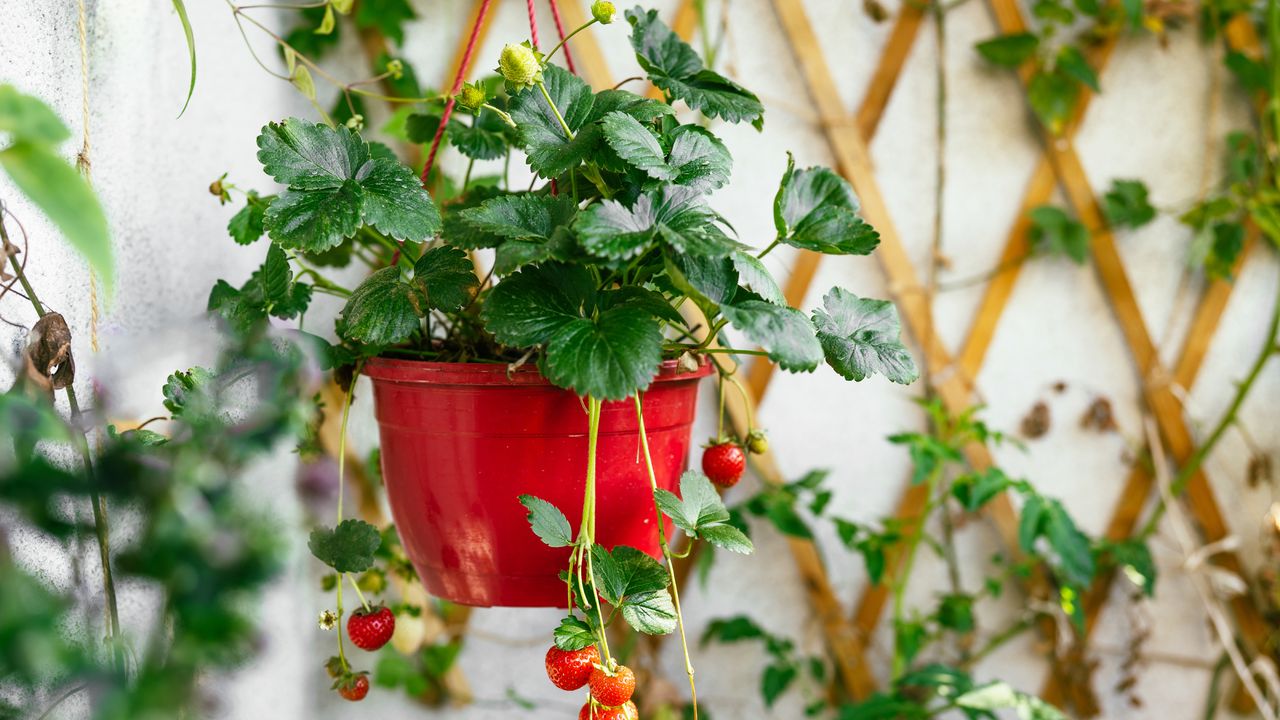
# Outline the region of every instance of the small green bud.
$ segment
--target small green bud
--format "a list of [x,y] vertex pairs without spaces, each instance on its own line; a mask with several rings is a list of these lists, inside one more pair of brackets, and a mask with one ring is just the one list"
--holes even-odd
[[352,131],[359,132],[364,128],[364,120],[363,115],[357,113],[353,115],[345,121],[345,126]]
[[613,20],[616,10],[614,3],[606,0],[596,0],[591,7],[591,13],[594,19],[601,24],[610,24]]
[[386,72],[389,73],[390,77],[396,80],[403,79],[404,65],[401,59],[391,59],[386,65]]
[[478,83],[465,83],[456,97],[456,102],[463,107],[473,112],[478,112],[487,100],[487,95],[483,87]]
[[508,44],[503,48],[500,56],[498,71],[506,81],[510,89],[516,90],[531,86],[541,79],[541,62],[538,53],[526,42],[518,45]]

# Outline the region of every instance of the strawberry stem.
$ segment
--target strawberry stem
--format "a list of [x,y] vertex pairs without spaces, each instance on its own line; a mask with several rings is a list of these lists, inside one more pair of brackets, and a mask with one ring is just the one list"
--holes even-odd
[[694,720],[698,719],[698,705],[694,677],[695,671],[691,662],[680,604],[677,580],[674,565],[673,554],[667,541],[663,517],[657,502],[657,482],[648,442],[643,413],[641,392],[634,395],[640,443],[652,492],[660,544],[667,561],[666,565],[671,583],[672,596],[691,693]]
[[345,577],[349,580],[358,597],[365,612],[367,613],[371,611],[371,607],[367,601],[354,577],[348,573],[343,573]]
[[[611,669],[613,665],[610,655],[605,622],[595,586],[593,562],[590,550],[595,545],[596,515],[596,467],[599,427],[602,403],[598,398],[588,397],[589,438],[586,487],[586,504],[580,537],[585,535],[586,541],[582,548],[586,558],[587,575],[591,578],[592,598],[599,624],[599,637],[605,669]],[[579,580],[581,586],[581,576]]]
[[[354,386],[362,368],[362,363],[357,363],[350,384],[345,394],[340,429],[340,434],[338,454],[338,480],[339,492],[337,502],[337,524],[341,524],[343,517],[343,500],[345,492],[345,481],[347,432],[354,390]],[[343,616],[343,587],[340,578],[336,588],[336,602],[339,625],[337,634],[338,654],[343,670],[348,672],[350,668],[346,660],[342,633],[341,620]]]

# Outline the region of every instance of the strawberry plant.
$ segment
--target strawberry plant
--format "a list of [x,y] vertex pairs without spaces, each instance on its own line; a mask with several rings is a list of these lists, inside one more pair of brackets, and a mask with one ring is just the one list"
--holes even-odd
[[[763,107],[755,94],[713,71],[651,11],[627,11],[636,59],[663,96],[659,101],[618,88],[595,91],[576,75],[550,63],[564,43],[544,55],[529,43],[506,45],[498,60],[499,79],[464,85],[455,101],[470,118],[444,117],[434,102],[404,119],[404,140],[423,142],[442,136],[473,163],[522,153],[536,180],[530,189],[514,190],[504,178],[473,179],[470,173],[432,198],[389,148],[345,125],[315,124],[293,118],[266,126],[257,141],[263,170],[286,188],[275,195],[248,191],[228,230],[241,245],[269,238],[266,262],[245,284],[217,283],[208,307],[235,327],[252,328],[272,318],[303,321],[315,293],[342,298],[327,358],[346,387],[369,357],[394,357],[445,362],[532,364],[551,382],[583,397],[589,425],[583,520],[575,531],[562,511],[537,497],[522,496],[533,531],[546,545],[572,550],[564,576],[569,615],[554,634],[557,651],[581,652],[597,646],[600,658],[591,682],[593,702],[603,708],[621,707],[630,698],[630,671],[611,658],[605,631],[616,619],[651,635],[683,630],[665,523],[659,523],[661,561],[629,546],[606,548],[596,543],[596,447],[603,402],[633,402],[654,505],[635,510],[665,516],[684,533],[731,551],[751,552],[751,544],[733,524],[706,474],[686,472],[678,495],[658,487],[644,429],[643,396],[666,359],[690,368],[711,361],[723,382],[737,383],[727,356],[759,355],[792,372],[811,372],[824,362],[850,380],[877,374],[907,384],[917,376],[892,304],[834,287],[810,316],[790,306],[762,260],[779,245],[836,255],[866,255],[875,249],[879,236],[858,214],[858,202],[848,183],[826,167],[797,168],[790,158],[773,201],[773,225],[761,248],[752,248],[707,201],[730,180],[733,159],[724,143],[705,127],[678,118],[682,107],[725,122],[763,124]],[[336,527],[312,534],[312,553],[338,572],[339,617],[343,576],[367,570],[377,546],[377,529],[341,516]],[[741,438],[719,433],[703,463],[712,479],[727,486],[745,470],[744,448],[762,452],[768,445],[757,427]],[[367,267],[368,277],[350,290],[321,272],[321,267]],[[614,20],[611,3],[596,3],[590,25]],[[477,275],[471,255],[491,251],[493,266]],[[339,640],[338,682],[351,672]],[[239,188],[220,181],[217,194],[224,199]],[[738,340],[761,349],[734,348]]]

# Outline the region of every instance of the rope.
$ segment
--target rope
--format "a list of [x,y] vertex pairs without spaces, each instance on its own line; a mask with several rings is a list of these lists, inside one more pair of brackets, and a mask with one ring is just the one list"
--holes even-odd
[[558,6],[557,0],[549,0],[549,4],[562,47],[567,67],[571,73],[576,75],[577,71],[566,39],[566,34],[560,12]]
[[[82,112],[82,147],[77,158],[77,165],[87,181],[92,185],[90,154],[91,145],[90,137],[89,72],[86,0],[78,0],[78,25],[81,68]],[[90,338],[92,352],[96,354],[99,350],[99,331],[100,309],[96,275],[91,268],[89,272],[91,313],[90,320]]]
[[492,0],[484,0],[477,14],[463,57],[453,82],[452,88],[444,108],[440,124],[435,133],[428,156],[421,177],[421,182],[425,186],[436,157],[440,143],[454,108],[456,95],[459,93],[473,56],[478,37]]
[[535,0],[527,0],[527,5],[531,35],[531,42],[534,50],[539,50],[539,41],[535,5]]

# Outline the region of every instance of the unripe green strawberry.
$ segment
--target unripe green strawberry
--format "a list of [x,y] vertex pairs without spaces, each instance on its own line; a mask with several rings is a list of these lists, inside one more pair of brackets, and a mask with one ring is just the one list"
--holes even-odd
[[591,7],[591,14],[596,21],[602,24],[610,24],[613,20],[616,10],[614,3],[604,0],[596,0]]
[[516,90],[531,86],[541,79],[541,62],[536,52],[527,42],[518,45],[514,44],[507,44],[500,54],[498,71],[506,81],[509,89]]

